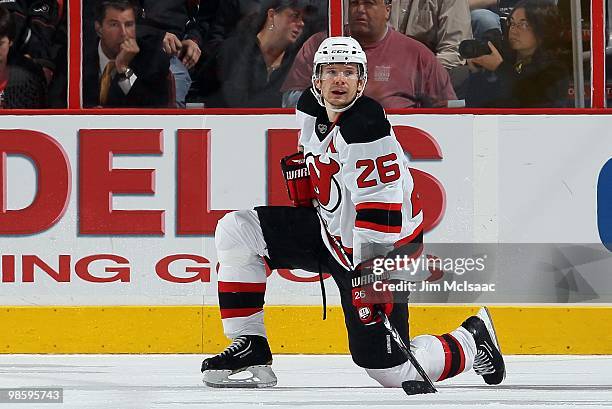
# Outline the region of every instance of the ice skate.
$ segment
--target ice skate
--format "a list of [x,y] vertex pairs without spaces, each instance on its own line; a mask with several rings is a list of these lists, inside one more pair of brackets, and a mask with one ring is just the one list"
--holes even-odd
[[505,378],[505,364],[501,352],[494,328],[493,323],[487,308],[483,306],[475,316],[470,317],[461,325],[472,334],[476,343],[477,351],[474,361],[473,367],[476,373],[482,376],[485,382],[490,385],[496,385],[502,382]]
[[272,356],[266,337],[252,335],[236,337],[232,344],[219,354],[204,360],[202,364],[203,381],[207,386],[220,388],[225,387],[248,388],[261,388],[275,386],[278,380],[271,368]]

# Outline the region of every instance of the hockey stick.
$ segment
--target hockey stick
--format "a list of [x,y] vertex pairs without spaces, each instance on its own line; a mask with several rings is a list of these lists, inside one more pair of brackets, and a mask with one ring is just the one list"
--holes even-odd
[[378,314],[382,321],[386,330],[394,340],[399,348],[414,367],[423,380],[424,381],[410,380],[402,382],[402,387],[407,394],[410,395],[430,393],[436,393],[437,391],[428,375],[425,372],[411,351],[406,345],[399,334],[397,330],[390,322],[387,316],[384,312],[379,310]]

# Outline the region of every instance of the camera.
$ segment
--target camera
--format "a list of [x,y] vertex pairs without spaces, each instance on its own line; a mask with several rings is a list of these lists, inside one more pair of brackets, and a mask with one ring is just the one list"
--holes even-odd
[[490,40],[497,50],[501,52],[502,50],[502,34],[500,30],[492,29],[483,33],[482,40],[472,39],[462,41],[459,46],[459,53],[463,58],[468,59],[479,57],[488,54],[492,54],[487,42]]
[[487,43],[480,40],[472,39],[464,40],[460,43],[459,48],[459,53],[463,58],[468,59],[479,57],[487,54],[491,54],[491,51]]

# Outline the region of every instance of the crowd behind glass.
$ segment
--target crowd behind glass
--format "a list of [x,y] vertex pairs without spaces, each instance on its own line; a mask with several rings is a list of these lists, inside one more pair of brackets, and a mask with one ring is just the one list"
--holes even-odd
[[[312,58],[318,46],[328,34],[328,0],[82,0],[82,108],[179,108],[202,107],[227,108],[267,108],[295,106],[300,94],[311,85]],[[563,0],[491,0],[343,0],[344,31],[361,44],[368,57],[368,81],[365,94],[377,99],[385,108],[440,107],[479,107],[516,108],[573,107],[571,29],[569,23],[569,1]],[[67,97],[67,2],[58,0],[16,0],[0,3],[0,107],[5,108],[65,108]]]

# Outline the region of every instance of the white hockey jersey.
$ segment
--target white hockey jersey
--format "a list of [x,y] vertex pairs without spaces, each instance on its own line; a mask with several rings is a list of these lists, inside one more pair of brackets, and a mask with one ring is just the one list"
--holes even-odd
[[384,256],[395,247],[411,241],[421,233],[423,217],[405,155],[395,136],[381,105],[369,97],[361,96],[349,110],[340,114],[335,123],[329,122],[325,108],[319,105],[309,88],[302,95],[298,103],[296,113],[301,132],[299,142],[304,148],[304,153],[318,203],[318,210],[322,223],[322,237],[331,253],[339,263],[351,270],[360,263],[376,256]]

